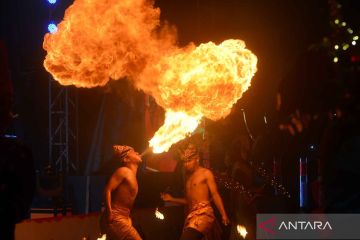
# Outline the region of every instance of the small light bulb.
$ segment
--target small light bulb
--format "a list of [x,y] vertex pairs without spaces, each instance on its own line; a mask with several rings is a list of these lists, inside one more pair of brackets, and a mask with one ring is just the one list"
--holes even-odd
[[339,22],[339,19],[335,19],[334,23],[335,21],[335,24],[339,24],[340,20]]
[[339,45],[335,45],[334,48],[334,49],[338,50],[339,49]]
[[337,58],[339,57],[334,57],[333,60],[334,63],[337,63],[339,59]]
[[359,37],[357,35],[353,37],[353,41],[354,39],[355,41],[359,39]]
[[344,28],[346,26],[346,22],[342,22],[341,24]]
[[355,46],[356,45],[356,41],[352,41],[352,45]]
[[53,34],[54,33],[57,31],[57,27],[56,24],[52,23],[51,22],[48,26],[48,31]]

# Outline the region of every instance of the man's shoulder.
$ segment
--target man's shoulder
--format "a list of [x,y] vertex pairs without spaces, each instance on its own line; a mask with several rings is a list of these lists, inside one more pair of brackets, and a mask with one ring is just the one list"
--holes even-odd
[[202,167],[199,167],[197,171],[199,174],[208,176],[209,175],[213,175],[210,169]]
[[130,173],[131,171],[129,168],[125,167],[120,167],[116,169],[115,174],[126,175]]
[[205,172],[210,172],[211,174],[211,170],[207,168],[203,167],[200,166],[199,169],[200,171]]

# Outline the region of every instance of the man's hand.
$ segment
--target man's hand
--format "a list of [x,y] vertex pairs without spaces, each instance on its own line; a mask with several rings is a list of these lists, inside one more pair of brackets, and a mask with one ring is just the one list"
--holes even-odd
[[173,198],[170,194],[166,193],[161,193],[160,196],[163,201],[172,201]]
[[227,216],[228,215],[223,215],[222,218],[222,222],[226,227],[230,222],[230,221]]

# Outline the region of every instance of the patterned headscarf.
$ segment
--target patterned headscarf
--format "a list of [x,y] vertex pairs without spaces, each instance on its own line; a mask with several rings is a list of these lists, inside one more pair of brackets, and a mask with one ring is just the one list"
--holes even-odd
[[113,145],[113,148],[114,156],[118,158],[122,159],[126,156],[129,151],[133,149],[132,147],[124,145]]
[[189,161],[193,159],[194,157],[198,157],[198,150],[196,146],[194,144],[194,148],[191,148],[187,147],[183,152],[181,158],[184,161]]

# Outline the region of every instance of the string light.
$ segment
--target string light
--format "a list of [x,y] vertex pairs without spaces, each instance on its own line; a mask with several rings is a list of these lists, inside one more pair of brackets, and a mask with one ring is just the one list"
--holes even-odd
[[354,31],[350,28],[347,29],[348,33],[352,34],[353,32]]
[[339,45],[335,45],[334,48],[336,50],[340,49],[339,48]]
[[[215,179],[218,184],[229,190],[233,191],[237,191],[241,194],[243,194],[249,199],[254,199],[254,194],[249,190],[237,181],[236,181],[228,176],[225,176],[220,174],[213,171],[214,173]],[[268,173],[264,168],[251,164],[250,166],[261,176],[265,183],[269,185],[273,188],[280,194],[289,198],[291,198],[291,195],[281,183],[277,181],[273,175]]]
[[231,191],[232,192],[236,191],[237,192],[240,194],[246,195],[245,196],[245,198],[249,199],[253,199],[253,194],[241,184],[238,182],[227,176],[220,175],[220,174],[214,171],[213,170],[215,179],[218,185],[225,188],[226,189]]
[[[51,21],[48,25],[47,30],[48,28],[48,32],[50,32],[52,34],[56,32],[57,31],[57,27],[53,20],[51,20]],[[56,6],[57,0],[48,0],[46,1],[50,4],[49,8],[50,8],[49,14],[52,19],[52,11]]]
[[346,22],[342,22],[341,25],[341,26],[345,27],[347,25]]
[[342,48],[345,52],[350,46],[350,45],[346,43],[344,44],[343,44]]
[[352,45],[355,46],[356,45],[356,41],[352,41]]
[[335,24],[339,24],[340,20],[339,22],[339,19],[335,19],[334,23],[335,21]]
[[268,173],[268,171],[262,167],[261,166],[259,167],[255,167],[255,169],[258,173],[264,180],[264,181],[277,191],[277,193],[278,193],[285,196],[289,198],[291,198],[291,196],[289,192],[286,189],[273,175],[273,174]]
[[359,38],[356,34],[354,37],[353,35],[353,40],[355,40],[355,41],[359,39]]
[[334,57],[333,60],[334,63],[337,63],[338,61],[338,57]]

